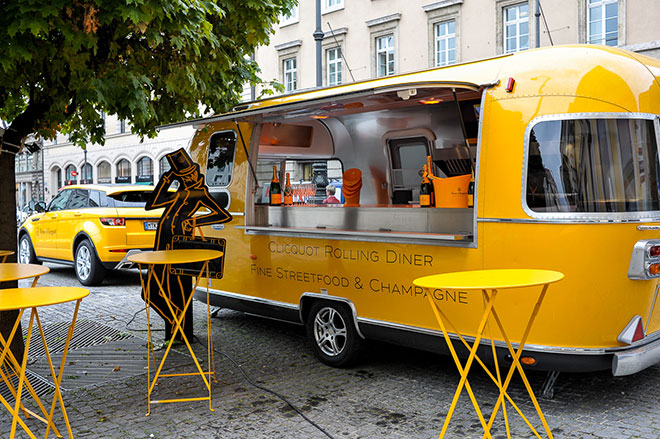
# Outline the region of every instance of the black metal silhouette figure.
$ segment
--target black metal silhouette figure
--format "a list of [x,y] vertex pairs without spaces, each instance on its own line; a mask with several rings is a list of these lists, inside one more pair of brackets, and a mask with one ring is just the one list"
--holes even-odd
[[[174,248],[174,242],[188,236],[193,237],[195,227],[228,222],[233,217],[213,199],[205,183],[204,175],[200,171],[199,165],[193,162],[185,150],[182,148],[165,156],[172,168],[162,175],[145,207],[146,210],[165,208],[157,229],[154,250],[168,250]],[[188,275],[175,274],[171,272],[166,275],[163,287],[175,312],[180,314],[192,290],[192,278]],[[150,293],[150,305],[165,321],[166,340],[171,340],[174,329],[172,316],[157,284],[153,281]],[[192,339],[192,302],[187,310],[182,326],[187,339]],[[180,182],[176,192],[170,192],[169,189],[174,180]],[[164,267],[156,267],[155,273],[158,278],[162,278]]]

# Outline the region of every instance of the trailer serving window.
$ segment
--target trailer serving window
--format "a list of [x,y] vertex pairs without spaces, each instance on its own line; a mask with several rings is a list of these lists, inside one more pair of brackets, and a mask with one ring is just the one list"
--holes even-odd
[[577,118],[568,120],[548,120],[537,123],[529,132],[524,192],[526,205],[531,214],[559,213],[586,214],[617,214],[660,211],[660,173],[654,120],[637,118]]
[[[294,105],[264,109],[241,119],[255,124],[251,145],[257,183],[249,186],[258,188],[250,195],[253,211],[247,210],[245,230],[249,233],[292,236],[304,235],[338,239],[410,243],[419,242],[461,246],[475,246],[475,214],[465,198],[465,206],[442,206],[428,209],[419,207],[419,194],[423,167],[431,155],[434,175],[446,178],[469,176],[476,153],[478,122],[476,107],[480,107],[481,91],[477,86],[454,86],[397,87],[369,92],[359,96],[342,96],[317,102],[304,102]],[[277,167],[280,184],[285,180],[285,172],[290,172],[292,186],[300,185],[305,195],[304,201],[290,206],[268,206],[268,183],[272,180],[273,164]],[[335,187],[335,197],[342,201],[345,172],[351,177],[352,187],[345,190],[351,200],[344,203],[323,203],[327,184]],[[311,193],[304,191],[306,185],[315,186]]]

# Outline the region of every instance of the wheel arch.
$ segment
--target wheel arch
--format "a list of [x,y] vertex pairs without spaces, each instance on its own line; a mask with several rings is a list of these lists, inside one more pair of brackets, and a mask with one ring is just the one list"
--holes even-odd
[[76,250],[81,242],[84,240],[88,240],[90,242],[96,257],[100,261],[97,250],[96,251],[96,246],[93,240],[90,235],[85,232],[86,231],[80,230],[75,236],[72,242],[72,260],[75,261]]
[[301,295],[299,309],[300,319],[303,324],[306,324],[309,317],[310,310],[313,303],[318,301],[339,303],[348,308],[352,316],[354,328],[361,339],[365,339],[365,338],[360,329],[357,319],[357,311],[354,303],[345,297],[333,296],[310,292],[306,292]]
[[25,235],[27,235],[31,242],[32,240],[29,231],[24,227],[26,226],[21,226],[18,230],[18,235],[17,237],[19,241]]

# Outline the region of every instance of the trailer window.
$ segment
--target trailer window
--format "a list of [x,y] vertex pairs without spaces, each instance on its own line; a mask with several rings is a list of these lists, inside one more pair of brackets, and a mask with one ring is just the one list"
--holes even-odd
[[236,141],[236,134],[233,130],[224,132],[216,133],[211,136],[207,162],[206,178],[206,182],[210,187],[228,186],[231,181],[233,170]]
[[628,212],[639,212],[660,210],[658,151],[653,121],[636,119],[577,119],[558,121],[543,121],[534,126],[529,137],[525,185],[527,207],[536,212],[585,212],[589,213]]
[[342,202],[343,198],[341,194],[343,169],[342,164],[339,160],[316,159],[312,160],[286,160],[259,158],[256,169],[259,185],[255,200],[255,204],[268,204],[270,184],[273,172],[273,166],[277,167],[279,181],[283,190],[286,182],[286,173],[290,173],[290,182],[292,187],[295,204],[308,205],[322,204],[326,197],[326,187],[330,185],[335,186],[335,197]]

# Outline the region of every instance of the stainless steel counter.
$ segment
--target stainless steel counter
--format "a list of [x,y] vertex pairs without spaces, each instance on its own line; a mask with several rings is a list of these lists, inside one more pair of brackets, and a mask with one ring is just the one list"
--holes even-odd
[[340,205],[279,207],[260,205],[255,207],[254,224],[244,226],[246,233],[346,240],[415,243],[469,246],[473,240],[473,209],[447,208],[423,208],[403,206],[344,206]]

